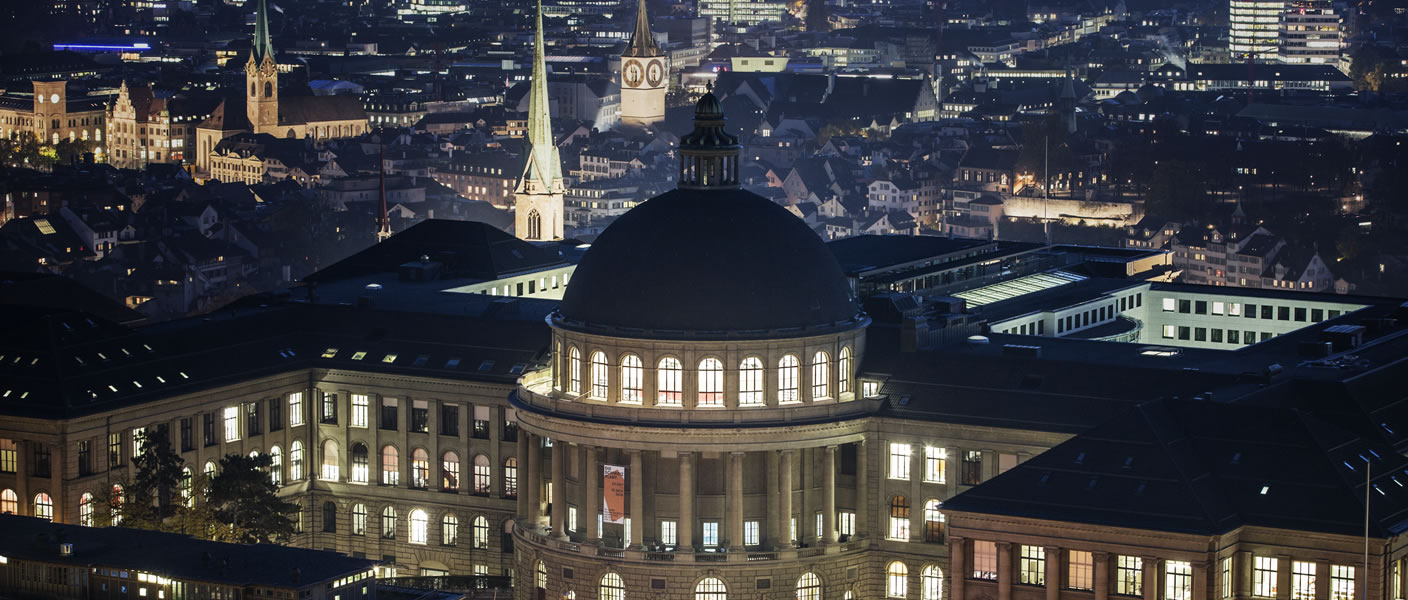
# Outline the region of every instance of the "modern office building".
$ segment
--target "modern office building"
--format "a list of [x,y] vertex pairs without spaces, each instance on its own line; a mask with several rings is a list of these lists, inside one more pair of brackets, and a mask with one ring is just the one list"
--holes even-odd
[[1301,0],[1288,4],[1283,16],[1281,27],[1279,56],[1281,61],[1288,64],[1323,64],[1340,67],[1342,60],[1343,34],[1342,19],[1337,9],[1325,0]]
[[1282,14],[1286,8],[1286,0],[1229,0],[1229,51],[1232,62],[1243,62],[1249,60],[1254,62],[1271,63],[1277,62],[1278,58],[1280,30]]
[[787,10],[787,3],[771,0],[699,0],[698,16],[711,18],[713,22],[731,25],[751,26],[766,22],[781,22]]

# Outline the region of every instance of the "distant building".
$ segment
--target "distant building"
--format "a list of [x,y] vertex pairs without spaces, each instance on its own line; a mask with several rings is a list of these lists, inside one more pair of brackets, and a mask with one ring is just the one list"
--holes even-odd
[[1276,62],[1277,58],[1280,19],[1286,5],[1285,0],[1229,0],[1229,49],[1232,61],[1238,63],[1250,59],[1256,62]]
[[1343,41],[1341,18],[1337,10],[1324,0],[1298,0],[1289,4],[1281,20],[1279,57],[1281,62],[1289,64],[1324,64],[1339,67],[1342,59],[1341,52]]
[[540,1],[536,18],[532,76],[530,84],[526,133],[520,153],[520,167],[514,192],[515,233],[518,238],[530,241],[561,240],[564,236],[564,184],[560,155],[552,133],[543,32],[543,13]]
[[17,139],[22,135],[31,135],[45,144],[57,144],[62,140],[81,140],[95,142],[95,155],[101,157],[105,156],[104,127],[105,113],[103,99],[95,97],[68,97],[65,80],[49,81],[34,80],[32,95],[6,93],[0,96],[0,138]]
[[769,0],[700,0],[698,12],[701,17],[710,17],[716,22],[750,26],[768,22],[781,22],[786,11],[786,6],[784,2]]
[[[179,534],[115,527],[111,528],[52,523],[55,513],[51,503],[46,512],[37,509],[34,517],[0,514],[0,588],[0,595],[17,598],[36,597],[81,600],[107,598],[187,599],[202,598],[283,598],[308,600],[375,599],[376,591],[375,561],[332,552],[265,544],[257,545],[211,542]],[[45,493],[40,493],[37,502],[53,500]]]
[[196,145],[196,126],[210,116],[214,102],[202,102],[177,98],[158,98],[150,85],[130,85],[123,80],[117,99],[107,108],[106,121],[108,140],[108,162],[118,168],[140,168],[150,163],[179,162],[193,160],[192,152]]
[[626,51],[622,57],[621,110],[621,122],[626,125],[639,126],[651,126],[665,119],[665,99],[671,74],[669,57],[659,47],[651,30],[644,0],[639,0],[634,31]]

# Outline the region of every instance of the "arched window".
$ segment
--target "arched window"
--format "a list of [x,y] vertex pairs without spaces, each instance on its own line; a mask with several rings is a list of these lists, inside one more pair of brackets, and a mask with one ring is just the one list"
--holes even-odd
[[937,565],[928,565],[923,568],[921,572],[921,600],[942,600],[942,572]]
[[442,544],[448,546],[456,545],[458,536],[458,519],[456,515],[452,514],[446,514],[442,519]]
[[740,367],[739,390],[739,406],[760,406],[764,404],[764,367],[762,361],[755,357],[748,357],[742,361]]
[[517,497],[518,493],[518,484],[517,469],[518,461],[516,457],[511,457],[505,460],[504,467],[504,493],[506,497]]
[[340,461],[338,447],[336,441],[329,439],[324,441],[322,452],[323,456],[320,479],[327,481],[338,481],[340,474]]
[[292,482],[301,480],[303,476],[303,449],[301,441],[297,440],[291,442],[289,456],[290,461],[289,474],[289,480]]
[[179,482],[179,491],[182,503],[189,508],[194,505],[193,490],[193,475],[190,467],[184,467],[181,472],[181,476]]
[[382,458],[382,467],[381,484],[392,486],[399,484],[399,460],[398,453],[395,447],[388,445],[383,447],[381,454]]
[[528,229],[526,239],[535,240],[542,240],[542,218],[540,214],[536,209],[531,209],[527,217],[527,225]]
[[47,520],[52,521],[54,515],[52,498],[46,493],[38,493],[34,499],[34,516],[40,518]]
[[815,573],[806,572],[797,580],[795,600],[821,600],[822,594],[822,588],[820,579]]
[[666,357],[659,361],[657,368],[658,405],[673,406],[680,406],[682,402],[682,366],[679,360],[671,357]]
[[271,481],[274,485],[279,486],[283,483],[282,467],[283,457],[281,448],[276,445],[271,447],[270,452],[271,462],[269,470]]
[[536,562],[535,571],[535,586],[541,590],[546,590],[547,586],[547,570],[544,562],[540,560]]
[[591,397],[603,400],[607,399],[609,395],[608,368],[609,368],[605,353],[600,351],[595,351],[591,356]]
[[257,84],[251,81],[250,86],[250,91],[249,93],[251,97],[257,97]]
[[474,477],[472,493],[486,496],[490,494],[491,488],[491,468],[488,457],[484,455],[478,455],[474,457],[473,474]]
[[395,539],[397,514],[393,506],[386,506],[382,512],[382,538],[387,539]]
[[446,451],[442,458],[442,490],[451,491],[457,491],[459,488],[460,476],[460,464],[458,455],[452,451]]
[[336,524],[337,515],[336,514],[336,503],[332,501],[328,501],[323,504],[322,511],[322,532],[335,533],[337,529]]
[[625,600],[625,589],[623,581],[619,574],[609,572],[601,577],[599,587],[599,600]]
[[580,351],[574,346],[569,348],[568,370],[569,374],[569,383],[568,392],[574,394],[581,394],[581,360]]
[[799,361],[795,355],[787,354],[779,361],[778,380],[778,401],[782,403],[799,402]]
[[723,392],[723,363],[715,358],[706,358],[700,362],[698,369],[698,406],[705,407],[724,407]]
[[271,98],[273,94],[273,87],[272,82],[266,82],[264,86],[264,98]]
[[620,401],[624,403],[640,404],[643,400],[643,362],[637,355],[627,354],[621,360],[621,380],[622,392]]
[[474,549],[487,549],[489,540],[489,525],[487,520],[483,515],[475,517],[473,521],[472,544]]
[[[122,485],[114,484],[111,489],[109,499],[109,508],[110,522],[112,526],[116,526],[120,524],[122,520],[121,512],[124,499],[124,491]],[[3,506],[3,502],[0,502],[0,506]]]
[[714,577],[707,577],[696,583],[695,596],[695,600],[727,600],[727,591],[724,583],[721,579]]
[[814,354],[811,371],[811,396],[813,400],[821,399],[829,397],[829,357],[824,351],[819,351]]
[[86,492],[80,497],[79,508],[79,525],[87,527],[93,527],[93,494]]
[[412,478],[411,487],[421,489],[425,489],[429,487],[429,466],[428,453],[423,448],[417,448],[413,450],[412,461]]
[[907,593],[907,578],[908,570],[906,565],[902,562],[898,561],[894,561],[889,564],[887,568],[887,597],[894,598],[905,598]]
[[849,347],[843,347],[838,357],[837,363],[838,389],[838,394],[844,394],[851,391],[850,378],[850,372],[851,352]]
[[945,520],[943,515],[940,511],[940,502],[936,499],[930,499],[925,502],[923,515],[924,519],[924,542],[944,542],[944,525]]
[[423,545],[427,543],[428,535],[428,516],[426,512],[419,509],[415,509],[410,514],[410,543]]
[[214,461],[207,461],[203,468],[203,473],[206,477],[208,479],[215,477],[217,473],[217,467]]
[[369,449],[364,443],[358,442],[353,445],[351,455],[351,483],[365,484],[369,482]]
[[890,520],[888,534],[889,539],[908,541],[910,533],[909,530],[910,506],[907,499],[903,496],[897,495],[892,500],[890,507]]
[[364,504],[358,503],[353,506],[352,513],[351,531],[352,535],[361,536],[365,535],[367,522],[367,510]]

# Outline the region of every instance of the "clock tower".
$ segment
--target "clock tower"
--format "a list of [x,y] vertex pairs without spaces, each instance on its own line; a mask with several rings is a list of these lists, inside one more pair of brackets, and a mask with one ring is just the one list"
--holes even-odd
[[645,0],[639,0],[635,28],[629,45],[622,57],[621,80],[621,123],[631,126],[649,126],[665,120],[665,100],[670,72],[669,59],[658,46],[650,30]]

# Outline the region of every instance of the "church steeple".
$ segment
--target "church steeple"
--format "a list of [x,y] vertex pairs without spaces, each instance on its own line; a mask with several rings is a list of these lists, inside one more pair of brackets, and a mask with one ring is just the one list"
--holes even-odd
[[532,241],[563,239],[563,198],[564,186],[561,168],[561,159],[552,134],[545,61],[545,48],[541,0],[537,5],[532,70],[530,80],[527,126],[521,153],[522,168],[515,190],[515,222],[516,234],[519,238]]
[[269,29],[267,4],[267,0],[257,0],[255,34],[252,40],[250,56],[245,66],[246,76],[246,115],[253,132],[271,134],[282,137],[278,131],[278,73]]
[[635,26],[630,43],[624,55],[631,57],[658,57],[662,54],[650,29],[645,0],[638,0]]
[[274,53],[268,23],[266,0],[259,0],[257,6],[255,30],[254,38],[252,42],[252,51],[251,58],[257,64],[262,63],[266,56],[272,59]]

